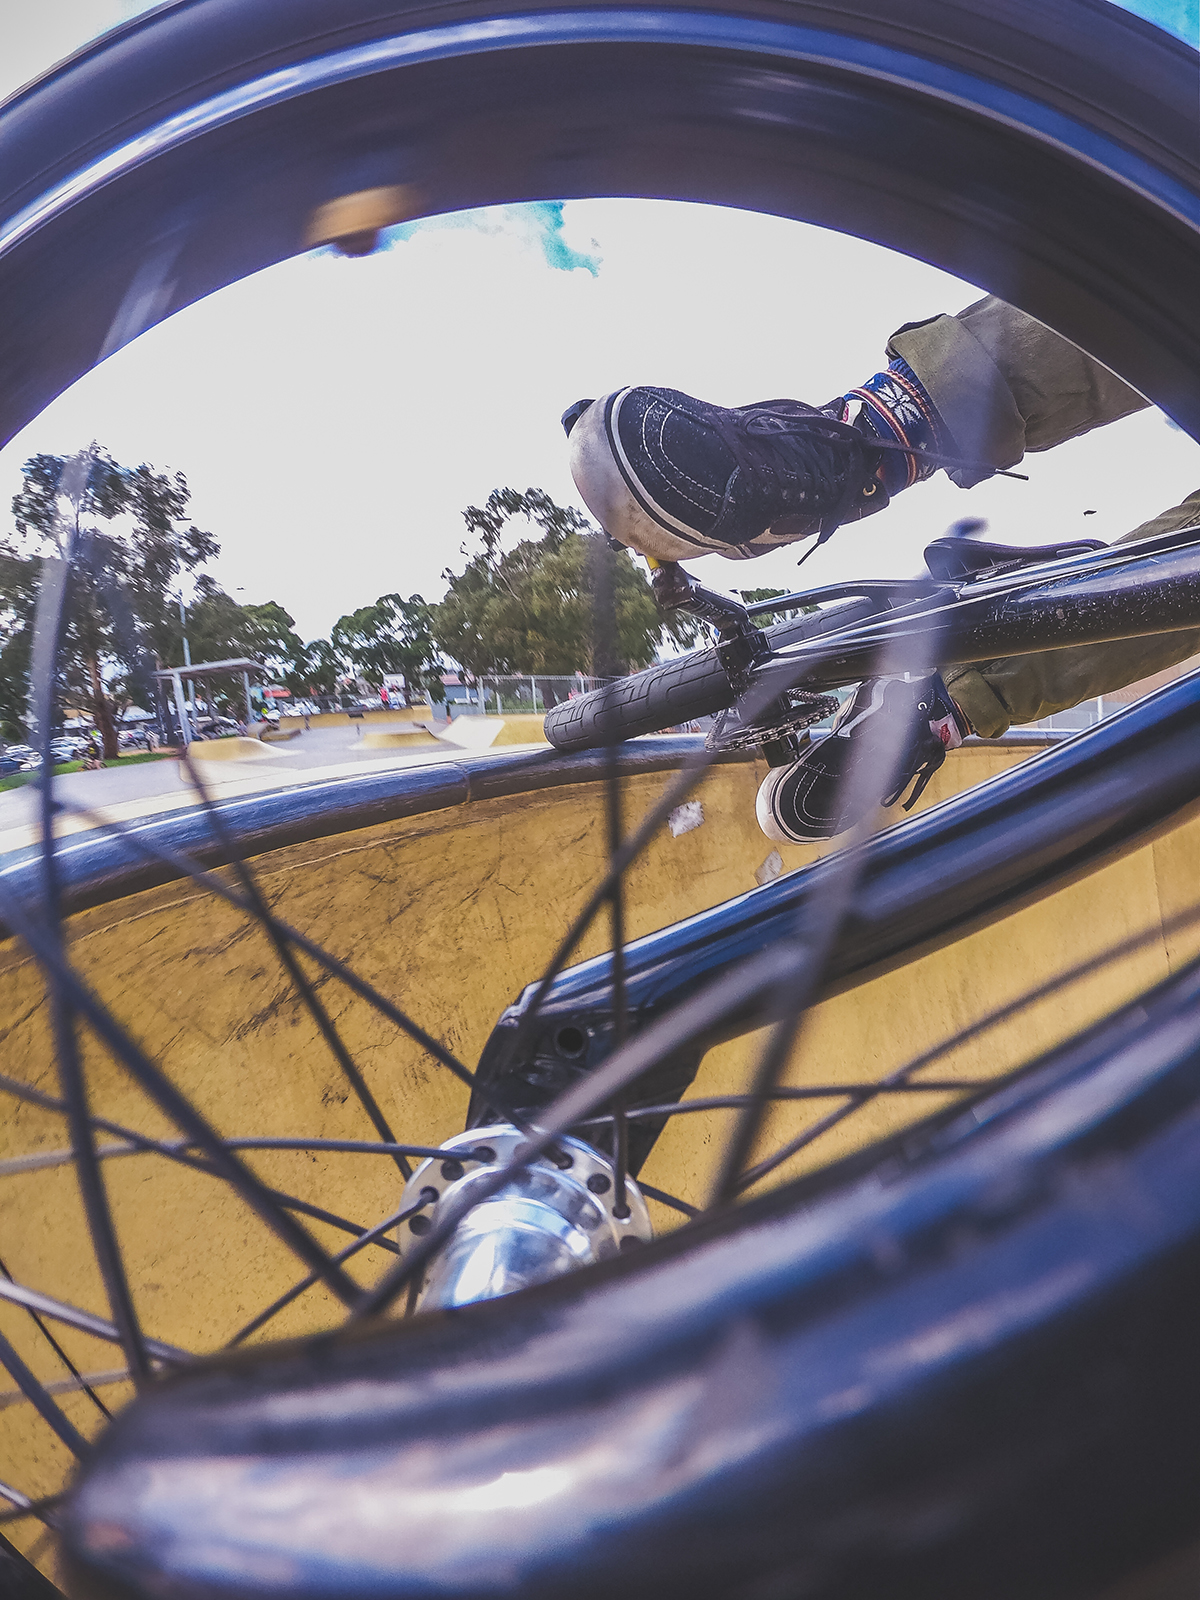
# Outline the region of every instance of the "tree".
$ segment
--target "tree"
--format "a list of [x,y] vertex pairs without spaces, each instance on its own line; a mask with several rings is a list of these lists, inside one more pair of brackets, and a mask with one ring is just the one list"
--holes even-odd
[[358,674],[380,683],[386,674],[404,676],[406,703],[411,704],[414,693],[429,693],[439,700],[444,697],[440,677],[443,665],[439,658],[433,631],[433,611],[418,593],[405,600],[397,593],[380,596],[375,603],[340,618],[331,631],[332,650],[349,662]]
[[334,696],[337,692],[338,679],[346,673],[347,664],[327,639],[316,639],[305,644],[285,672],[280,674],[282,681],[294,695]]
[[[274,600],[258,604],[239,604],[206,574],[197,581],[195,598],[187,610],[188,638],[194,662],[249,657],[262,663],[274,678],[285,681],[294,663],[305,651],[301,640],[293,630],[294,618]],[[240,686],[231,686],[230,680],[214,680],[211,689],[213,699],[229,712],[241,715],[243,710]]]
[[240,604],[205,574],[197,583],[196,596],[187,612],[189,642],[194,660],[217,660],[244,657],[256,659],[278,676],[284,674],[305,648],[293,628],[295,619],[275,600],[257,604]]
[[5,674],[0,694],[6,723],[24,722],[29,689],[28,677],[33,613],[26,596],[37,591],[44,560],[59,553],[61,533],[71,537],[71,557],[59,654],[59,694],[91,713],[102,736],[106,759],[118,755],[116,717],[120,703],[132,693],[149,695],[148,666],[179,660],[180,628],[169,594],[180,568],[193,570],[220,552],[216,539],[192,525],[180,530],[191,497],[184,474],[159,473],[145,464],[123,468],[105,451],[94,446],[87,456],[84,488],[68,506],[61,491],[69,458],[39,453],[22,468],[22,487],[11,503],[19,544],[5,546],[0,567],[0,671]]
[[8,544],[0,544],[0,733],[6,740],[14,741],[23,736],[28,711],[30,658],[32,639],[32,622],[36,602],[40,562],[23,558]]
[[[532,487],[523,493],[507,488],[494,490],[483,507],[468,507],[463,515],[469,531],[478,535],[483,547],[461,574],[443,573],[449,586],[444,600],[434,608],[434,632],[439,644],[472,674],[536,673],[557,674],[636,670],[650,664],[666,637],[685,647],[697,638],[700,626],[682,614],[663,619],[648,582],[627,551],[610,551],[606,539],[576,510],[559,506],[543,491]],[[610,651],[593,626],[598,591],[610,586],[614,639]],[[500,547],[508,523],[522,515],[543,531],[540,539],[523,539],[507,554]]]

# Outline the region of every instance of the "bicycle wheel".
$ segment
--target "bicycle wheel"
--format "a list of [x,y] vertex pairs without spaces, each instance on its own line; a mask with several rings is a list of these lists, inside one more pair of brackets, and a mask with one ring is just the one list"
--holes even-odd
[[[326,1229],[347,1221],[241,1166],[221,1138],[131,1041],[64,961],[57,913],[105,903],[121,873],[174,882],[195,863],[127,833],[46,879],[34,866],[0,906],[47,973],[73,1142],[112,1316],[105,1323],[145,1391],[90,1451],[61,1522],[78,1583],[122,1593],[350,1595],[700,1589],[704,1594],[1084,1594],[1149,1565],[1198,1534],[1182,1463],[1198,1398],[1186,1346],[1198,1225],[1192,1193],[1196,994],[1192,970],[1052,1055],[1012,1087],[910,1135],[736,1208],[759,1122],[802,1012],[829,987],[825,956],[854,918],[880,852],[850,851],[820,868],[803,962],[793,919],[718,984],[696,971],[688,1022],[630,1011],[621,870],[649,823],[622,840],[620,759],[552,767],[562,784],[591,779],[611,865],[577,911],[611,908],[609,1036],[587,1063],[556,1017],[549,1054],[529,1053],[556,1092],[539,1121],[543,1148],[589,1117],[607,1119],[621,1189],[621,1136],[638,1084],[685,1088],[696,1043],[771,1021],[773,1040],[737,1119],[743,1148],[722,1164],[717,1215],[622,1259],[470,1310],[225,1357],[164,1382],[148,1374],[180,1353],[140,1333],[145,1291],[122,1271],[129,1240],[106,1213],[85,1089],[102,1078],[96,1059],[72,1060],[81,1017],[191,1141],[183,1151],[125,1120],[119,1138],[217,1172],[358,1312],[384,1308],[401,1276],[362,1286],[278,1218],[291,1202]],[[1083,1],[1058,14],[1018,3],[978,16],[961,6],[877,4],[849,14],[800,5],[673,11],[359,7],[240,6],[197,0],[133,22],[11,101],[4,114],[15,160],[0,236],[0,279],[12,310],[0,350],[6,435],[101,355],[191,299],[300,248],[313,213],[345,193],[383,189],[417,212],[526,196],[617,192],[734,200],[868,234],[976,279],[1073,336],[1192,427],[1200,426],[1200,313],[1185,289],[1197,257],[1192,54],[1130,17]],[[1143,841],[1200,794],[1188,684],[1001,791],[988,823],[997,858],[944,936]],[[320,795],[281,795],[236,844],[237,808],[197,806],[172,838],[215,862],[319,837]],[[446,813],[489,785],[527,793],[530,774],[455,763],[393,793],[381,782],[331,798],[349,828],[430,805]],[[919,820],[890,849],[963,853],[974,801]],[[1037,827],[1079,773],[1092,810],[1066,819],[1049,865]],[[462,1063],[376,989],[371,1000],[451,1070]],[[864,1080],[835,1094],[842,1122],[896,1087]],[[648,810],[665,821],[700,775],[699,756]],[[914,959],[926,923],[861,964]],[[174,937],[195,946],[206,915],[176,902]],[[357,1065],[323,1027],[308,993],[309,1015],[353,1086]],[[235,859],[237,908],[269,909]],[[554,995],[562,949],[515,1024]],[[45,1384],[28,1373],[44,1419],[64,1417]],[[237,936],[204,921],[210,960]],[[297,936],[266,916],[267,933],[294,952]],[[377,1150],[406,1157],[376,1121]],[[565,996],[590,976],[583,967],[560,979]],[[685,925],[668,969],[690,957]],[[185,1233],[202,1277],[202,1234]]]

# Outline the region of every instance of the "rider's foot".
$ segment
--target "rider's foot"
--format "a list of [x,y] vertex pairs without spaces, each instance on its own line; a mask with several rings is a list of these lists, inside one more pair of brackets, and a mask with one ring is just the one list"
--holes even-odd
[[[968,721],[950,695],[939,674],[920,677],[894,676],[866,680],[842,707],[829,734],[808,747],[797,762],[770,771],[760,787],[755,808],[760,827],[769,838],[780,842],[805,843],[828,839],[854,825],[877,804],[892,805],[914,784],[904,809],[913,806],[951,748],[956,748],[971,730]],[[886,794],[879,788],[890,780],[881,775],[874,790],[842,781],[861,754],[867,762],[886,730],[894,730],[898,719],[908,724],[908,732]]]
[[873,429],[844,422],[842,397],[824,411],[793,400],[776,400],[738,408],[721,408],[667,388],[633,387],[570,408],[563,419],[571,441],[571,470],[582,497],[611,538],[664,562],[717,551],[734,558],[753,556],[813,533],[829,534],[837,526],[883,508],[889,496],[878,472],[885,454]]

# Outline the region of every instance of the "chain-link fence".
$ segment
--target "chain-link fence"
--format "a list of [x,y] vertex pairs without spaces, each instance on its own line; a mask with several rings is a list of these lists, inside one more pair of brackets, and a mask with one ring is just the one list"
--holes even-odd
[[602,680],[582,673],[558,675],[504,675],[484,678],[468,685],[447,685],[447,708],[456,711],[478,711],[482,687],[487,713],[492,714],[540,713],[563,701],[598,687]]

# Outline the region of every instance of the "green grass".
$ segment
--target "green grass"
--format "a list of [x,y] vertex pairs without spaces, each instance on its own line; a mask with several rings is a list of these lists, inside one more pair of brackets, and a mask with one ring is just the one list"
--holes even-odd
[[[121,755],[118,761],[104,763],[106,768],[153,762],[177,757],[175,751],[155,751]],[[39,775],[37,771],[14,773],[0,779],[0,792],[24,786]],[[55,765],[53,769],[54,776],[83,771],[83,764],[80,760]]]

